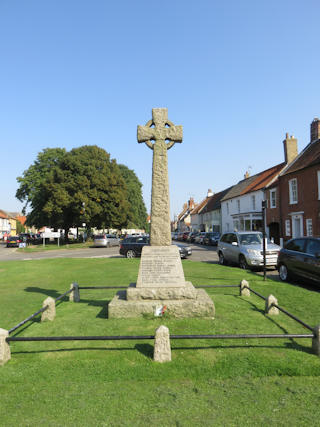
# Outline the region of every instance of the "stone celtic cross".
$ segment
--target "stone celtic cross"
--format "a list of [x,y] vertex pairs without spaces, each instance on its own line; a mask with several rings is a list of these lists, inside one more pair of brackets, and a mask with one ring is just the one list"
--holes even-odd
[[167,152],[176,142],[182,142],[183,133],[182,126],[175,126],[172,122],[168,120],[168,110],[165,108],[156,108],[152,110],[152,119],[147,122],[145,126],[138,126],[137,133],[137,138],[139,143],[144,142],[153,152],[152,186],[151,207],[151,219],[150,242],[150,246],[171,246],[170,210],[169,201],[168,167]]

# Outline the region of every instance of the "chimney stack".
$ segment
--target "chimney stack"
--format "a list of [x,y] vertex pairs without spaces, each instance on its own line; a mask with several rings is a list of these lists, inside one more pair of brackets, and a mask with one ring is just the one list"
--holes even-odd
[[311,124],[310,129],[310,142],[316,141],[316,140],[320,139],[320,121],[318,118],[314,118],[314,119]]
[[191,196],[188,202],[188,205],[189,209],[193,209],[194,207],[194,200]]
[[213,192],[211,189],[208,189],[207,194],[207,198],[211,197],[211,195],[212,197],[214,193]]
[[285,163],[288,164],[292,162],[297,156],[298,154],[297,143],[297,139],[292,135],[291,134],[290,138],[288,133],[286,133],[286,137],[284,141],[283,140],[284,147],[284,151]]

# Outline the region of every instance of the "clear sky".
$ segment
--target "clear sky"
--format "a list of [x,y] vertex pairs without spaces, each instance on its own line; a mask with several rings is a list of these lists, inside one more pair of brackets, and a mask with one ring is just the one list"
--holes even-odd
[[34,162],[39,151],[47,147],[63,147],[69,149],[87,144],[96,144],[110,153],[112,158],[134,170],[142,183],[146,207],[150,210],[152,151],[136,141],[136,127],[149,121],[153,107],[167,107],[170,120],[184,128],[184,140],[169,151],[169,174],[172,216],[180,212],[183,204],[192,195],[197,202],[205,197],[208,189],[218,192],[239,181],[250,166],[251,175],[284,161],[282,141],[287,131],[297,137],[299,152],[309,141],[309,126],[314,117],[320,116],[319,72],[320,68],[319,41],[320,0],[232,0],[226,1],[204,0],[164,0],[158,1],[134,0],[57,0],[53,1],[33,0],[0,0],[0,210],[21,211],[22,205],[15,197],[18,176]]

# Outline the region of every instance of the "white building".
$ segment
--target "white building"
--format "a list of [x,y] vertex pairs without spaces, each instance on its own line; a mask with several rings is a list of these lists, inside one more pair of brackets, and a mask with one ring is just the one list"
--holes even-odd
[[221,200],[222,232],[233,231],[261,231],[263,226],[262,215],[262,202],[265,198],[265,191],[266,187],[276,180],[286,163],[282,163],[250,177],[246,172],[245,178],[237,184],[231,188]]

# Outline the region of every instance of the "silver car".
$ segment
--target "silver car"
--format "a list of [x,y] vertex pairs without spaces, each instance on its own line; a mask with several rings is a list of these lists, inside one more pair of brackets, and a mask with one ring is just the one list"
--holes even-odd
[[[263,236],[261,232],[247,231],[242,232],[232,232],[224,233],[218,243],[217,250],[220,264],[233,263],[237,264],[244,269],[263,266]],[[281,247],[268,240],[266,247],[266,266],[271,266],[276,267],[279,252]]]
[[112,234],[101,234],[99,235],[95,235],[94,238],[94,242],[93,246],[96,247],[104,247],[119,246],[119,240],[117,236]]

